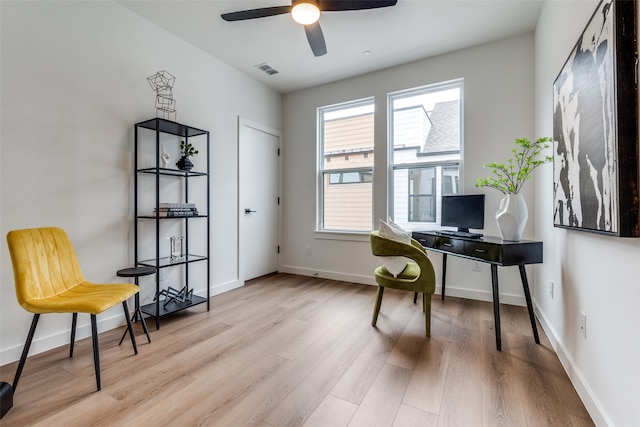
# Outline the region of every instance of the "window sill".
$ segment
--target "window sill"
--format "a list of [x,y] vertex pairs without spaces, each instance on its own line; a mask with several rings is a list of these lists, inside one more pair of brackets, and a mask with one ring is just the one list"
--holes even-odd
[[316,230],[314,233],[314,239],[327,240],[353,241],[360,242],[369,242],[369,231],[332,231]]

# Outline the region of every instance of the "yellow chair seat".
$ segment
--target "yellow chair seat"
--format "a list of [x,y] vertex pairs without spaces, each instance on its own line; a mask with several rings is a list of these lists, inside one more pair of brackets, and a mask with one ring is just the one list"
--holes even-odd
[[23,300],[22,307],[27,311],[41,314],[48,313],[81,313],[98,314],[120,303],[139,292],[139,288],[135,285],[131,284],[96,284],[85,281],[65,291],[53,296],[39,299],[35,298],[27,299]]

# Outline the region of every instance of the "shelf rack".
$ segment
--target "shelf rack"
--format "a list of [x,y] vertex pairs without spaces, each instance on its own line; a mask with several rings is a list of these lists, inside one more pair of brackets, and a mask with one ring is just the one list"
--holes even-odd
[[[201,304],[207,303],[207,311],[210,310],[210,157],[210,135],[209,131],[189,126],[161,118],[154,118],[135,124],[134,173],[134,242],[135,264],[139,266],[148,266],[156,268],[155,281],[155,297],[153,302],[140,307],[143,313],[156,318],[156,329],[160,329],[160,317]],[[189,203],[189,183],[191,179],[206,179],[206,211],[197,215],[170,217],[158,217],[146,214],[139,214],[139,197],[140,185],[138,177],[142,174],[149,174],[155,176],[155,207],[157,212],[160,206],[161,184],[160,177],[172,177],[183,181],[184,187],[184,202]],[[160,167],[160,140],[161,134],[173,135],[184,138],[187,143],[189,138],[201,136],[206,136],[206,153],[202,154],[206,157],[206,171],[187,171]],[[198,295],[190,295],[190,300],[181,301],[172,300],[166,304],[161,298],[160,269],[181,266],[185,269],[184,276],[186,292],[190,290],[189,274],[190,267],[194,263],[206,263],[206,298]],[[160,256],[160,224],[166,221],[184,221],[184,226],[186,255],[179,259],[174,259]],[[151,259],[139,260],[140,246],[139,221],[155,221],[155,257]],[[146,129],[155,132],[155,155],[156,163],[154,167],[139,167],[139,151],[141,146],[140,129]],[[189,253],[189,221],[206,221],[206,255]]]

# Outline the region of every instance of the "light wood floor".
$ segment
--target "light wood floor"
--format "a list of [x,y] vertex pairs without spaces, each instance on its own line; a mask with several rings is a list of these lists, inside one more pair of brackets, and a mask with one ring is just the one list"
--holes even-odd
[[[90,338],[77,342],[74,357],[69,360],[67,346],[29,357],[11,409],[1,422],[2,426],[274,426],[465,426],[587,426],[594,425],[541,329],[541,345],[535,345],[525,308],[502,305],[502,353],[495,350],[492,304],[449,297],[443,303],[437,295],[433,297],[431,338],[425,338],[421,306],[413,304],[411,293],[386,290],[377,329],[370,325],[376,287],[286,274],[280,274],[250,281],[245,287],[213,297],[210,313],[203,305],[162,320],[160,330],[151,332],[151,345],[136,325],[139,354],[134,356],[129,341],[117,346],[123,328],[101,333],[102,391],[96,393]],[[14,376],[16,362],[0,368],[0,379],[10,382]]]

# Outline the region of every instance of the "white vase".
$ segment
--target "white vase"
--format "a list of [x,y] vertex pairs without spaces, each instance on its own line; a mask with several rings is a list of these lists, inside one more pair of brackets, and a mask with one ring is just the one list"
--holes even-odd
[[500,206],[495,216],[502,239],[508,241],[520,241],[528,218],[528,212],[525,200],[521,194],[507,194],[501,201]]

